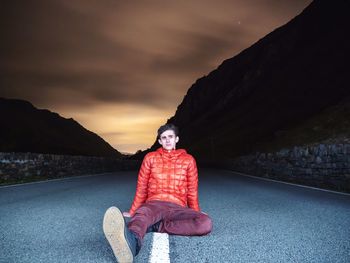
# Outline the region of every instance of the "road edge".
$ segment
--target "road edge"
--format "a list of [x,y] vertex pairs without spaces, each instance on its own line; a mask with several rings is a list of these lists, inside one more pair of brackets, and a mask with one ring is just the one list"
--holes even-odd
[[332,193],[343,195],[350,196],[350,194],[349,193],[339,192],[331,190],[325,189],[309,186],[298,184],[287,182],[276,180],[271,179],[257,176],[250,175],[235,171],[231,170],[227,170],[230,172],[242,175],[243,176],[259,179],[272,182],[279,183],[296,186],[310,189],[322,191]]

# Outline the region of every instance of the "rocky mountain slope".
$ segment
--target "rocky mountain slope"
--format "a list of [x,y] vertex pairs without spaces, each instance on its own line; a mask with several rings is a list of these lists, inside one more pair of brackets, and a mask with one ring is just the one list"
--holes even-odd
[[29,102],[22,100],[0,98],[0,121],[1,125],[0,134],[0,152],[22,152],[45,153],[75,155],[121,157],[121,154],[100,137],[96,134],[86,129],[73,119],[66,119],[55,113],[45,110],[36,108]]
[[[288,23],[269,34],[236,56],[226,60],[215,70],[211,72],[206,76],[199,79],[191,86],[176,112],[168,121],[179,126],[181,133],[179,147],[183,147],[200,158],[221,158],[238,156],[250,153],[268,145],[274,145],[275,140],[279,140],[279,146],[283,147],[280,134],[291,134],[286,131],[298,130],[297,127],[312,127],[305,124],[308,120],[315,119],[329,108],[333,108],[340,103],[350,97],[349,81],[350,37],[347,14],[350,9],[350,2],[345,0],[315,0],[303,12]],[[337,137],[337,130],[328,133],[328,137]],[[159,147],[156,141],[151,150]],[[309,142],[301,139],[300,144]]]

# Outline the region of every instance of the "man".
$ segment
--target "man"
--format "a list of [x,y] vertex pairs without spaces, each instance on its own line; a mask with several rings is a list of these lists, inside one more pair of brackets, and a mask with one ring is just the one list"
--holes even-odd
[[[208,215],[200,211],[198,200],[198,174],[195,159],[183,149],[176,149],[176,144],[179,140],[177,127],[171,124],[162,125],[158,130],[158,142],[163,146],[152,152],[150,152],[145,156],[139,171],[136,192],[133,202],[129,211],[122,214],[118,208],[112,207],[107,210],[104,217],[103,227],[106,237],[110,244],[118,262],[133,262],[133,258],[137,255],[142,245],[143,239],[146,233],[151,231],[170,234],[191,236],[196,235],[205,235],[211,232],[212,228],[212,221]],[[126,227],[123,215],[131,218]]]

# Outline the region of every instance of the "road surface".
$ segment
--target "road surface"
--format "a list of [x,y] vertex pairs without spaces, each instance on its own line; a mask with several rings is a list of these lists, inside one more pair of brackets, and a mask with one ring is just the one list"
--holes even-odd
[[[169,258],[171,263],[196,262],[202,263],[213,262],[331,262],[350,263],[350,196],[301,187],[249,177],[229,171],[199,169],[199,199],[202,210],[210,215],[213,221],[213,231],[209,236],[200,237],[169,236]],[[113,254],[103,234],[102,221],[105,210],[112,205],[117,206],[124,211],[129,209],[135,191],[137,171],[122,172],[70,178],[59,180],[5,187],[0,187],[0,263],[50,262],[99,263],[115,262]],[[153,243],[153,233],[148,233],[145,239],[145,243],[135,262],[150,262],[150,256]]]

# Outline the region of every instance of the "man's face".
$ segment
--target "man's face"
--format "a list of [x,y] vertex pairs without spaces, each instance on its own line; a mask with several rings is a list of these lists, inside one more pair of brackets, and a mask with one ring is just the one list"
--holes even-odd
[[164,149],[169,150],[176,149],[176,144],[179,140],[179,137],[177,136],[175,136],[175,134],[173,130],[166,130],[161,134],[159,139],[158,140],[160,144],[161,144]]

